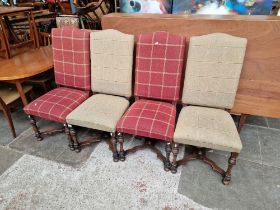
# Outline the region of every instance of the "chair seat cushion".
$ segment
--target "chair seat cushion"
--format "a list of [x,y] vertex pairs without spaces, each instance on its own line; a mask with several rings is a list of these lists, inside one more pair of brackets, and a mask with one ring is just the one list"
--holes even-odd
[[142,136],[147,137],[163,140],[171,141],[173,138],[175,123],[176,110],[175,106],[169,103],[147,100],[139,100],[134,103],[128,110],[122,118],[118,123],[117,127],[117,131],[120,132]]
[[[8,105],[17,100],[21,97],[20,96],[15,86],[10,84],[4,85],[1,84],[0,87],[0,96],[6,105]],[[32,88],[32,86],[28,85],[24,85],[23,87],[23,91],[25,94],[29,92]]]
[[47,93],[33,101],[31,103],[24,107],[24,111],[29,115],[32,115],[44,118],[50,120],[64,123],[67,115],[72,111],[85,100],[89,97],[88,92],[79,90],[61,87],[62,88],[57,88]]
[[208,148],[231,152],[235,152],[239,153],[242,148],[242,144],[234,122],[229,113],[223,110],[211,108],[201,107],[189,106],[183,108],[179,116],[174,136],[174,141],[178,143]]
[[76,109],[68,115],[66,119],[67,123],[94,129],[110,132],[115,132],[117,123],[122,116],[124,112],[125,112],[129,105],[129,101],[127,99],[117,96],[108,95],[100,94],[96,94],[89,98]]

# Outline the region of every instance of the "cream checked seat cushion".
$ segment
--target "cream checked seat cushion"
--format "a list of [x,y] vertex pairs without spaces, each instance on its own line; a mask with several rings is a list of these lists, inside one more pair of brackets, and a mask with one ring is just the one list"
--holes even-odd
[[122,97],[108,95],[100,94],[96,94],[91,97],[83,103],[76,109],[67,116],[66,121],[70,124],[77,125],[89,128],[110,132],[115,132],[116,128],[116,124],[126,110],[128,108],[129,104],[128,100]]
[[229,113],[223,110],[211,108],[191,106],[188,106],[183,108],[180,114],[176,128],[174,136],[174,141],[178,143],[220,150],[224,151],[240,153],[242,148],[242,144],[234,122]]

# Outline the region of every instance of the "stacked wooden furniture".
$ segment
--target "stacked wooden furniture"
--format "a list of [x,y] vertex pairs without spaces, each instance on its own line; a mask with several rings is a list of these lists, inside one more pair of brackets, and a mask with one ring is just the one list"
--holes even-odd
[[[21,47],[25,45],[32,44],[34,48],[38,48],[39,46],[39,42],[38,35],[34,18],[33,16],[32,7],[0,7],[0,11],[1,39],[1,47],[3,41],[3,49],[5,49],[5,54],[6,58],[11,58],[11,49]],[[19,14],[23,14],[27,16],[28,22],[29,23],[30,39],[28,40],[19,40],[17,36],[14,33],[10,24],[8,16],[18,15]]]

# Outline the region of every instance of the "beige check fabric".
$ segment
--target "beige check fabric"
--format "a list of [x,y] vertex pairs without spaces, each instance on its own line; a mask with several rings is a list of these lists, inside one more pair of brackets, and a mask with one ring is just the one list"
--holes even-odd
[[101,94],[97,94],[92,96],[88,99],[72,112],[67,116],[66,120],[69,124],[81,126],[94,129],[110,132],[115,132],[117,123],[122,116],[124,112],[125,112],[129,105],[129,101],[123,97],[115,96]]
[[96,92],[129,97],[131,96],[132,82],[133,51],[134,47],[134,36],[122,33],[118,31],[109,29],[98,32],[92,32],[90,35],[91,63],[91,83],[92,91]]
[[191,37],[190,41],[184,85],[182,101],[189,104],[222,108],[233,108],[235,97],[238,86],[241,71],[246,50],[247,40],[244,38],[235,37],[227,34],[219,33],[212,34],[202,36]]
[[234,122],[229,113],[223,110],[219,109],[202,107],[189,106],[183,108],[181,112],[177,123],[176,128],[174,135],[174,141],[178,143],[208,148],[231,152],[235,152],[239,153],[242,148],[242,144]]

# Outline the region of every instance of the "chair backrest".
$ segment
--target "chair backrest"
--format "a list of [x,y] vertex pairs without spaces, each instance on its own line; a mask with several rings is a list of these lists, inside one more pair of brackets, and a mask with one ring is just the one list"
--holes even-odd
[[90,35],[90,31],[78,29],[70,27],[66,27],[62,28],[52,28],[52,40],[53,54],[54,64],[55,80],[57,84],[65,86],[72,87],[84,90],[90,90],[90,41],[89,43]]
[[67,26],[78,28],[79,28],[79,17],[75,15],[63,15],[56,17],[56,22],[57,28],[61,28]]
[[44,32],[39,32],[40,44],[42,46],[50,46],[52,44],[51,35],[50,33]]
[[110,0],[97,0],[99,1],[95,1],[87,2],[79,1],[80,5],[77,7],[78,11],[78,14],[88,16],[93,21],[100,21],[103,16],[107,14],[112,10],[112,6],[110,2]]
[[247,44],[247,39],[233,36],[221,33],[214,33],[212,34],[194,37],[191,37],[189,47],[183,93],[182,102],[185,103],[204,106],[222,108],[233,108],[235,97],[239,81]]
[[131,96],[132,82],[133,51],[134,47],[134,36],[122,33],[118,31],[110,29],[101,31],[91,32],[90,38],[91,58],[91,86],[93,92],[97,92],[129,97]]
[[150,98],[176,102],[179,98],[180,87],[184,56],[186,42],[184,37],[171,34],[167,32],[153,32],[155,33],[143,34],[138,36],[136,52],[136,67],[135,88],[134,92],[135,96],[146,98]]

